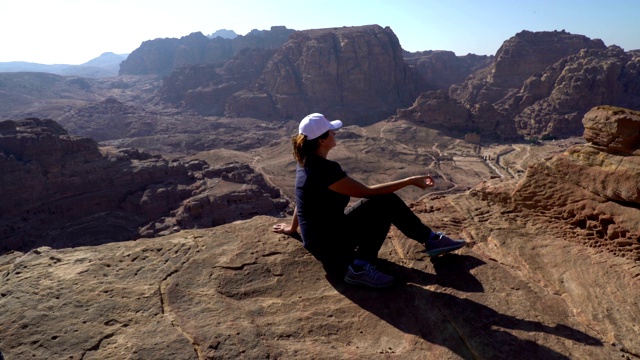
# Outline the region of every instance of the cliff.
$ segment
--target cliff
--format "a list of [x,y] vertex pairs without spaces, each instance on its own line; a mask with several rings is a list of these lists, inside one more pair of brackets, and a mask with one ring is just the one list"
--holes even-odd
[[[568,33],[564,31],[542,32],[522,31],[503,43],[490,66],[477,69],[463,83],[451,85],[447,94],[440,92],[429,92],[420,96],[410,108],[398,110],[396,116],[462,134],[475,133],[491,139],[506,140],[549,138],[563,138],[581,135],[584,129],[581,122],[582,117],[594,106],[606,105],[619,106],[634,109],[640,108],[640,58],[632,52],[626,52],[614,45],[606,47],[602,41]],[[451,119],[452,127],[443,126],[443,119]],[[463,118],[458,115],[465,112]]]
[[293,33],[288,42],[279,49],[266,65],[263,73],[251,88],[233,95],[227,102],[226,115],[234,117],[250,116],[289,119],[298,119],[313,111],[319,111],[333,119],[338,118],[349,119],[351,123],[361,124],[381,119],[391,114],[398,108],[410,104],[424,86],[420,79],[404,61],[399,41],[391,29],[372,25],[368,26],[310,30]]

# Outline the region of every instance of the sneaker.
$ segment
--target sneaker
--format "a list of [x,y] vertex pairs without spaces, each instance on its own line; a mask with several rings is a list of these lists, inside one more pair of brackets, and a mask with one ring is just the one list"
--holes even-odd
[[356,272],[351,265],[349,267],[343,281],[353,285],[360,285],[377,288],[386,287],[392,285],[394,281],[394,277],[383,273],[379,271],[373,266],[369,264],[365,264],[362,271]]
[[425,244],[426,252],[429,257],[431,257],[450,252],[458,249],[464,246],[467,243],[463,240],[455,240],[451,239],[440,232],[436,232],[432,240],[428,240]]

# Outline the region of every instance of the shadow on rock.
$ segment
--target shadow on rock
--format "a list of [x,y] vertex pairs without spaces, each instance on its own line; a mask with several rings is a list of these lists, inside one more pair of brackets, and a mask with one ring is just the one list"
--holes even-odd
[[562,324],[548,326],[539,322],[519,318],[501,313],[487,306],[466,298],[461,298],[448,293],[431,291],[421,287],[427,285],[438,285],[466,292],[483,292],[483,286],[468,270],[485,263],[472,256],[463,256],[450,254],[432,260],[438,275],[429,274],[419,270],[384,261],[378,267],[397,276],[399,283],[387,289],[377,290],[351,286],[334,277],[327,277],[332,286],[340,293],[365,310],[371,313],[403,332],[421,337],[428,342],[446,347],[459,356],[466,359],[513,359],[518,358],[569,359],[569,357],[548,347],[527,339],[522,339],[505,329],[524,331],[528,333],[544,333],[592,346],[602,346],[601,341],[587,334]]
[[[430,260],[437,275],[435,283],[444,287],[450,288],[466,292],[484,292],[484,286],[469,271],[487,263],[473,256],[452,254],[445,255],[431,258]],[[412,276],[419,276],[415,274],[421,271],[414,270]],[[421,283],[427,285],[430,283]]]

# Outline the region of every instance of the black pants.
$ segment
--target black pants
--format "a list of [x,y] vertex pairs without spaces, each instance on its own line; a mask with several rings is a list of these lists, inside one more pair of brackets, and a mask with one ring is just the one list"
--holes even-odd
[[346,221],[336,229],[331,237],[326,239],[313,248],[309,250],[316,258],[322,262],[328,274],[343,276],[349,265],[355,258],[371,262],[375,260],[392,224],[398,228],[404,235],[419,242],[425,242],[431,234],[431,229],[420,220],[396,194],[387,194],[361,200],[345,210]]

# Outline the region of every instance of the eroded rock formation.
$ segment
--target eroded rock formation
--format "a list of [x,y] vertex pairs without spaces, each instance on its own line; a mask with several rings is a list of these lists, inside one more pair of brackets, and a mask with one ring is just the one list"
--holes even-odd
[[[452,84],[462,82],[471,73],[490,64],[493,57],[469,54],[459,57],[449,51],[402,52],[405,63],[398,58],[399,44],[390,30],[375,26],[303,31],[292,37],[285,47],[279,50],[252,48],[243,49],[230,59],[216,64],[196,64],[175,69],[164,81],[160,94],[160,100],[181,108],[194,110],[201,114],[220,116],[226,114],[231,116],[278,117],[305,116],[308,108],[339,109],[343,112],[351,107],[358,107],[362,113],[379,116],[380,110],[407,103],[422,90],[449,89]],[[353,116],[365,119],[369,117],[350,110]],[[390,110],[383,110],[384,115],[390,114]]]
[[249,87],[262,73],[265,66],[276,50],[257,49],[244,49],[232,58],[222,64],[202,64],[182,67],[174,71],[164,79],[162,87],[159,91],[160,99],[175,106],[195,111],[200,114],[209,115],[224,115],[227,101],[232,95]]
[[492,104],[500,101],[511,93],[520,89],[524,81],[534,74],[543,71],[549,66],[566,57],[577,53],[583,49],[606,49],[604,43],[600,40],[592,40],[585,36],[571,34],[564,31],[538,32],[522,31],[504,42],[496,54],[492,65],[473,75],[471,79],[452,91],[452,96],[467,105],[487,102]]
[[295,32],[286,44],[281,47],[267,64],[262,75],[251,89],[237,93],[229,99],[226,109],[227,115],[239,117],[246,116],[268,116],[287,119],[298,119],[313,111],[320,111],[332,118],[343,118],[360,124],[384,118],[399,108],[410,104],[417,96],[422,88],[421,80],[404,61],[399,41],[391,29],[372,25],[368,26],[310,30]]
[[595,106],[611,105],[640,110],[640,57],[624,52],[620,47],[611,46],[605,49],[585,49],[576,54],[566,57],[543,71],[533,75],[525,81],[519,93],[509,101],[505,108],[507,112],[515,114],[515,124],[519,133],[528,137],[549,135],[556,137],[565,137],[583,133],[582,119],[585,113]]
[[[442,123],[438,119],[452,119],[453,129],[463,133],[474,132],[486,137],[508,140],[520,138],[562,138],[580,135],[584,129],[581,122],[583,115],[594,106],[611,105],[636,109],[640,107],[640,58],[632,52],[626,52],[616,45],[606,47],[601,40],[593,40],[581,35],[573,35],[563,31],[545,32],[522,31],[503,43],[489,67],[478,69],[462,84],[452,85],[447,96],[437,92],[429,92],[420,96],[411,108],[397,111],[398,116],[438,127]],[[467,108],[471,114],[459,117],[461,106]]]
[[169,160],[133,149],[101,150],[92,139],[68,135],[66,130],[53,121],[34,118],[20,121],[4,121],[0,124],[0,187],[3,198],[0,204],[0,245],[2,250],[27,248],[43,245],[54,247],[76,246],[153,236],[182,228],[212,226],[261,214],[277,214],[287,206],[288,202],[280,197],[279,191],[270,186],[250,168],[241,164],[229,165],[222,168],[211,168],[203,161]]
[[61,115],[57,122],[65,128],[69,133],[91,138],[99,142],[109,140],[145,136],[157,132],[157,115],[146,112],[140,107],[125,104],[112,97],[101,101],[73,108]]
[[[563,154],[533,165],[513,195],[517,204],[543,212],[566,221],[577,229],[576,240],[593,247],[603,248],[615,254],[631,258],[636,261],[640,260],[640,112],[614,107],[596,107],[584,116],[585,138],[590,144],[571,147]],[[549,191],[558,191],[558,196],[549,197]]]

